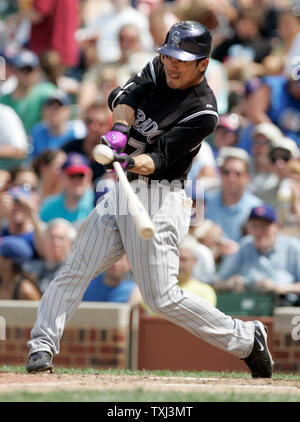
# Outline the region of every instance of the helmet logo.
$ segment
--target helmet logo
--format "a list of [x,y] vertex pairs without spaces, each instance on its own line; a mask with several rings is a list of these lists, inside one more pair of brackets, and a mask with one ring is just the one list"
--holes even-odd
[[172,46],[179,48],[181,46],[179,45],[181,40],[180,36],[180,32],[178,31],[174,31],[171,36]]

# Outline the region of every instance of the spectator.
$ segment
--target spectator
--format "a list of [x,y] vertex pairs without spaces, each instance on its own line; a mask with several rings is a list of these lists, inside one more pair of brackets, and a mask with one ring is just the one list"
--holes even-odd
[[78,27],[78,19],[79,9],[78,0],[34,0],[31,7],[23,10],[23,16],[31,22],[31,31],[29,39],[28,48],[37,54],[38,56],[45,51],[52,50],[59,52],[62,64],[66,67],[72,67],[77,65],[79,58],[79,48],[75,38],[75,33]]
[[205,199],[205,210],[204,217],[213,221],[223,229],[224,236],[232,240],[239,241],[243,235],[244,225],[247,220],[250,210],[253,206],[258,205],[263,202],[249,191],[248,186],[250,181],[249,168],[249,157],[246,151],[235,147],[225,147],[221,149],[218,162],[221,176],[221,187],[216,191],[209,192]]
[[47,81],[52,83],[59,89],[73,96],[77,96],[80,84],[80,69],[77,67],[75,71],[66,72],[61,62],[60,53],[56,50],[48,50],[41,53],[39,57],[40,61],[40,65],[44,76]]
[[254,194],[263,199],[262,195],[263,195],[276,186],[278,179],[274,171],[273,165],[270,160],[269,153],[271,147],[272,141],[282,137],[281,131],[274,124],[265,122],[255,126],[252,133],[252,141],[250,161],[250,170],[251,176],[250,189]]
[[39,178],[39,192],[40,200],[42,201],[48,196],[60,193],[62,191],[61,174],[61,168],[66,159],[66,153],[63,151],[58,149],[56,150],[47,150],[38,156],[33,160],[32,165]]
[[21,50],[12,61],[17,79],[17,85],[13,92],[0,97],[0,103],[10,106],[19,116],[28,135],[29,133],[35,123],[39,122],[42,118],[41,109],[44,102],[55,89],[53,84],[46,82],[39,82],[40,75],[39,66],[39,61],[36,55],[30,51],[26,50]]
[[300,33],[300,17],[292,13],[290,9],[280,10],[277,20],[277,29],[278,37],[276,37],[274,41],[274,45],[269,55],[264,58],[263,62],[265,69],[265,75],[274,75],[283,73],[286,64],[288,60],[288,55],[292,46],[293,42],[296,38],[297,34]]
[[38,257],[42,254],[43,248],[42,235],[43,227],[38,214],[38,204],[31,192],[19,186],[14,186],[0,194],[0,215],[1,237],[5,236],[12,235],[22,238],[28,243],[32,250],[34,257]]
[[230,105],[229,101],[230,91],[230,87],[227,69],[223,63],[210,57],[210,60],[207,68],[206,77],[209,85],[213,90],[215,94],[217,102],[218,110],[219,114],[224,114],[228,112]]
[[[198,242],[200,245],[204,246],[209,250],[213,257],[216,269],[218,267],[224,256],[234,254],[239,248],[239,244],[232,240],[224,237],[223,229],[215,223],[208,219],[206,219],[197,226],[190,228],[190,232]],[[201,278],[200,274],[202,270],[199,264],[198,278]],[[212,271],[209,273],[212,274]]]
[[14,186],[19,186],[23,188],[25,190],[32,193],[34,192],[38,192],[39,188],[39,183],[38,176],[36,172],[33,167],[23,165],[21,166],[15,167],[10,171],[11,175],[11,185]]
[[11,179],[11,175],[9,171],[0,169],[0,192],[6,191],[9,188]]
[[273,206],[277,213],[282,231],[286,234],[290,234],[298,236],[300,234],[299,229],[300,214],[299,213],[299,193],[300,185],[298,180],[292,178],[292,173],[289,164],[294,160],[298,160],[299,156],[299,150],[296,144],[293,140],[286,137],[273,138],[269,153],[269,157],[272,164],[272,169],[277,178],[276,183],[267,190],[260,192],[260,198],[265,202]]
[[167,33],[172,25],[178,21],[178,18],[169,6],[165,3],[156,8],[151,11],[148,18],[149,20],[149,28],[153,41],[155,47],[162,45],[164,43]]
[[[211,305],[216,306],[217,299],[214,290],[211,286],[206,283],[195,278],[195,270],[197,273],[196,267],[199,263],[199,250],[197,241],[193,237],[187,236],[182,242],[179,248],[179,254],[180,258],[179,262],[178,285],[180,289],[186,290],[193,293],[202,298],[208,301]],[[212,274],[213,267],[210,271],[202,273],[201,280],[203,280],[208,276]]]
[[29,157],[30,160],[34,159],[37,155],[40,155],[43,151],[51,149],[59,149],[64,144],[70,140],[77,140],[83,138],[86,133],[86,128],[82,121],[78,120],[70,120],[71,111],[70,107],[71,101],[68,95],[64,91],[58,90],[52,93],[45,101],[43,109],[44,120],[34,125],[31,131],[31,151]]
[[11,187],[21,187],[25,191],[30,194],[30,198],[34,206],[35,210],[38,210],[40,205],[40,200],[41,200],[39,192],[40,189],[38,175],[32,167],[23,165],[14,168],[10,170],[11,178],[10,183]]
[[215,159],[217,159],[219,151],[222,147],[233,147],[237,146],[239,138],[239,131],[241,126],[240,122],[239,117],[236,113],[224,114],[220,116],[218,124],[214,132],[212,140],[212,147]]
[[32,261],[25,267],[30,273],[34,275],[41,294],[43,294],[54,277],[63,265],[65,262],[71,249],[73,241],[76,235],[76,230],[72,224],[66,220],[58,218],[50,221],[45,230],[43,239],[44,251],[43,259]]
[[101,102],[96,102],[90,105],[84,114],[84,122],[87,128],[87,133],[84,138],[71,140],[62,146],[62,150],[67,153],[72,152],[76,152],[85,155],[89,161],[92,171],[92,178],[93,182],[101,177],[106,172],[103,166],[95,161],[92,154],[94,147],[100,142],[101,136],[105,134],[111,127],[111,113],[108,107]]
[[[186,191],[191,198],[197,197],[197,192],[202,189],[209,189],[219,185],[219,179],[216,160],[215,160],[212,149],[209,143],[205,139],[202,143],[200,150],[193,160],[191,168],[188,175],[189,183],[186,187]],[[201,182],[199,186],[196,185],[199,180]]]
[[298,70],[296,67],[295,73],[288,74],[288,76],[284,74],[264,77],[261,86],[249,95],[247,102],[247,112],[246,116],[250,124],[250,132],[253,125],[266,122],[270,122],[279,127],[283,134],[291,138],[300,146],[300,88]]
[[90,301],[127,303],[132,307],[133,307],[139,304],[141,300],[139,290],[136,284],[133,280],[127,278],[127,274],[130,269],[127,257],[123,256],[121,259],[108,268],[105,272],[100,274],[92,280],[83,297],[82,301]]
[[[18,83],[17,78],[14,72],[13,64],[13,60],[20,50],[20,46],[16,42],[12,42],[5,45],[1,47],[0,54],[0,58],[5,61],[5,73],[2,77],[0,83],[0,96],[10,94],[15,90]],[[3,67],[1,70],[3,74]]]
[[137,25],[143,35],[142,38],[142,42],[144,51],[149,52],[153,52],[153,41],[149,29],[149,23],[147,17],[130,5],[130,0],[111,0],[111,10],[102,12],[86,29],[86,37],[90,36],[94,37],[96,33],[98,37],[98,59],[104,63],[110,63],[119,60],[120,56],[120,48],[118,40],[118,37],[121,27],[126,24],[130,24]]
[[260,32],[262,17],[259,10],[252,8],[243,8],[238,11],[237,18],[233,21],[234,31],[234,35],[215,47],[212,57],[224,63],[230,80],[239,80],[246,81],[256,76],[261,76],[264,72],[264,67],[262,64],[263,59],[271,52],[271,44],[269,39],[262,38]]
[[1,275],[0,280],[0,299],[13,300],[11,299],[30,300],[40,301],[41,296],[38,289],[27,274],[24,272],[23,267],[24,262],[30,260],[32,257],[32,250],[26,241],[20,237],[8,236],[7,237],[0,239],[0,271]]
[[46,223],[55,218],[63,218],[72,223],[78,225],[80,225],[85,217],[91,212],[94,207],[94,194],[92,188],[92,171],[88,161],[85,156],[77,153],[69,153],[62,167],[62,192],[58,194],[47,197],[41,204],[40,213],[41,220]]
[[[143,51],[142,46],[142,38],[139,27],[135,24],[126,24],[121,27],[118,36],[121,54],[119,59],[110,63],[103,63],[99,61],[88,69],[83,76],[83,80],[80,86],[78,102],[81,109],[86,109],[86,107],[95,101],[98,93],[103,93],[103,101],[107,96],[106,92],[110,93],[112,89],[119,85],[123,86],[137,71],[145,66],[149,60],[153,58],[154,54]],[[109,82],[114,83],[113,87],[108,86]]]
[[274,208],[266,204],[252,208],[247,225],[249,235],[245,236],[242,241],[240,249],[236,254],[226,258],[221,265],[217,274],[219,280],[212,284],[218,290],[222,290],[226,289],[236,291],[243,291],[246,286],[251,286],[261,292],[274,292],[278,297],[277,305],[282,306],[286,305],[291,306],[299,305],[300,283],[300,244],[298,240],[291,236],[286,236],[281,233],[279,228],[278,219]]
[[0,104],[0,165],[1,169],[8,169],[21,163],[26,158],[28,151],[28,140],[22,121],[12,108],[3,104]]

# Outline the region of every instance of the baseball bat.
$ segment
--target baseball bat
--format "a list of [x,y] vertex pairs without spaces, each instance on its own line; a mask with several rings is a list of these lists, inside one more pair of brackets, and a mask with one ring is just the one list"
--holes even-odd
[[[137,229],[139,236],[144,239],[149,239],[153,237],[154,233],[154,225],[148,213],[143,205],[137,196],[134,192],[119,162],[115,161],[112,163],[119,180],[119,183],[122,187],[123,191],[128,199],[128,209],[130,213],[134,223]],[[114,153],[107,145],[99,144],[94,148],[93,153],[94,159],[98,162],[104,165],[111,163],[114,157]]]
[[119,184],[120,184],[128,200],[128,209],[130,213],[137,230],[140,237],[144,239],[149,239],[153,237],[155,229],[152,221],[148,213],[143,205],[137,196],[134,192],[119,162],[113,162],[113,166],[115,170],[119,180]]

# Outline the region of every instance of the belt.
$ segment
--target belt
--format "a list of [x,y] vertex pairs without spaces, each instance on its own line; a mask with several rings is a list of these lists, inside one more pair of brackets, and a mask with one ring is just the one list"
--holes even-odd
[[165,180],[167,179],[160,180],[152,179],[146,176],[145,176],[130,172],[127,172],[127,178],[129,182],[135,181],[138,180],[143,182],[150,187],[152,183],[154,187],[156,185],[154,184],[159,184],[169,186],[173,189],[182,189],[184,188],[185,180],[181,180],[177,179],[171,181]]

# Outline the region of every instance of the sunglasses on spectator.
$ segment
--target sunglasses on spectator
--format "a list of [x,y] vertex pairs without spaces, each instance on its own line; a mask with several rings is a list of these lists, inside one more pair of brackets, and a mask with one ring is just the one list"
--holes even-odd
[[29,74],[30,73],[34,70],[34,68],[30,66],[25,66],[19,69],[20,72],[21,70],[21,72]]
[[221,172],[222,174],[226,176],[231,175],[229,174],[233,174],[238,177],[239,177],[246,173],[245,172],[239,171],[223,168],[222,167]]
[[55,99],[54,100],[50,100],[46,102],[46,105],[49,106],[53,106],[53,105],[61,107],[65,104],[63,104],[59,101]]
[[271,142],[267,139],[253,139],[253,145],[258,146],[268,146],[270,143]]
[[77,179],[82,179],[86,176],[85,175],[84,173],[73,173],[75,174],[70,174],[68,175],[70,179],[74,180]]
[[291,155],[287,153],[288,154],[272,155],[270,156],[270,160],[272,163],[276,163],[279,160],[284,160],[282,161],[287,162],[291,159]]

